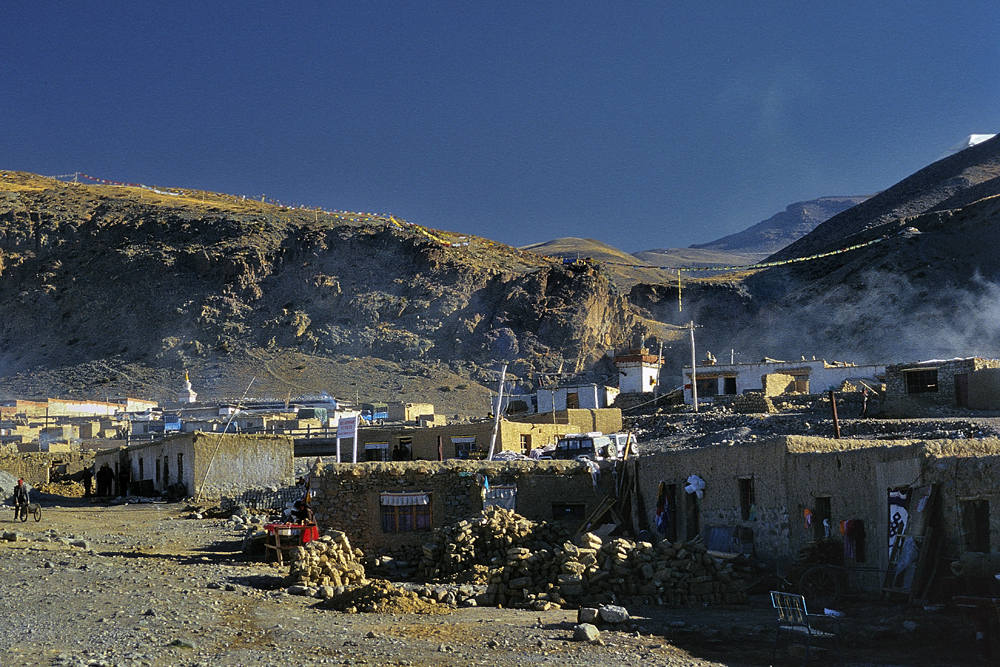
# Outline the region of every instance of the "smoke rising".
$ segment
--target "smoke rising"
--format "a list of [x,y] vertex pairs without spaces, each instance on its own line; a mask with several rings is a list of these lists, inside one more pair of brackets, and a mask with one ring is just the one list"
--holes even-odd
[[731,347],[752,357],[797,358],[802,355],[862,363],[902,363],[926,359],[980,356],[994,357],[1000,355],[1000,285],[977,276],[965,286],[916,283],[903,274],[871,271],[864,273],[847,284],[841,284],[821,294],[796,295],[784,305],[764,308],[736,337]]

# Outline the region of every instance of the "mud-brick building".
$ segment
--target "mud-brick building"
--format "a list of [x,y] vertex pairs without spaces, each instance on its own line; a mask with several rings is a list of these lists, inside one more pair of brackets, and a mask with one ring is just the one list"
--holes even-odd
[[[162,493],[175,484],[183,484],[188,494],[211,498],[238,494],[250,489],[291,484],[294,478],[293,440],[289,437],[270,434],[230,434],[197,432],[180,434],[155,442],[141,443],[110,450],[102,450],[95,455],[95,465],[99,470],[106,462],[115,473],[115,492],[121,494],[121,482],[128,479],[130,494],[149,495]],[[122,470],[129,473],[123,477]]]
[[318,465],[311,474],[313,505],[321,530],[339,530],[348,534],[351,544],[370,554],[382,549],[417,547],[427,542],[431,530],[477,515],[487,503],[501,504],[532,520],[567,521],[575,527],[586,519],[613,489],[614,479],[609,467],[596,479],[585,464],[574,461],[529,461],[495,462],[450,460],[443,462],[412,461],[406,462]]
[[[406,460],[482,459],[487,455],[493,435],[494,422],[490,420],[423,428],[398,426],[360,429],[358,436],[358,461],[384,461],[397,460],[396,456]],[[620,431],[622,424],[621,410],[612,408],[567,410],[545,415],[528,415],[516,420],[500,419],[493,452],[507,451],[527,455],[533,450],[555,444],[559,437],[568,433],[595,431],[608,432]],[[350,446],[345,440],[342,444],[341,460],[350,460],[352,454],[342,448]]]
[[[845,566],[885,573],[890,563],[889,545],[897,538],[912,539],[915,550],[920,550],[928,526],[933,528],[933,538],[941,541],[940,556],[953,561],[970,552],[986,554],[1000,551],[1000,441],[996,440],[888,441],[838,440],[789,436],[763,442],[672,451],[642,458],[642,491],[648,508],[654,508],[661,488],[668,515],[660,524],[666,538],[703,536],[715,549],[751,552],[770,562],[794,562],[800,549],[816,538],[831,537],[844,547]],[[876,575],[859,578],[854,584],[875,591],[883,583]],[[691,485],[692,475],[702,482]],[[717,544],[720,536],[729,543]]]
[[966,407],[989,410],[1000,410],[1000,359],[971,357],[945,360],[932,360],[887,366],[885,376],[885,407],[887,411],[902,415],[912,415],[925,414],[928,408],[941,407],[947,408]]
[[[394,454],[406,460],[418,460],[433,461],[456,458],[461,459],[483,459],[488,453],[493,431],[493,421],[467,423],[427,428],[397,427],[385,428],[367,428],[359,430],[359,461],[394,461]],[[531,424],[501,420],[498,426],[494,452],[511,451],[526,454],[533,449],[555,443],[559,436],[572,431],[570,426],[563,424]]]

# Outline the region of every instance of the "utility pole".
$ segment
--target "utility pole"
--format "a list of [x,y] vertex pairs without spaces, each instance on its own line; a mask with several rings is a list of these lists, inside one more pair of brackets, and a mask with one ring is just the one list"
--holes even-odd
[[833,390],[829,390],[829,397],[831,405],[831,410],[834,429],[834,435],[835,439],[840,439],[841,435],[836,404],[836,392]]
[[695,412],[698,412],[697,376],[696,369],[696,353],[694,333],[694,323],[692,319],[689,324],[691,347],[691,361],[692,367],[691,380],[693,403]]
[[502,408],[503,394],[503,388],[508,364],[504,362],[500,375],[500,381],[498,391],[498,397],[496,409],[495,408],[494,424],[487,460],[493,460],[494,451]]
[[662,352],[663,342],[659,340],[658,360],[657,373],[656,378],[656,382],[654,386],[654,406],[657,406],[659,383],[660,375],[662,367]]

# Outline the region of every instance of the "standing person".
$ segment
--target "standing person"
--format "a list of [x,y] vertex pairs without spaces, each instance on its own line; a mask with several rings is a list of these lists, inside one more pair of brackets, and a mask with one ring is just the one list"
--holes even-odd
[[868,418],[868,413],[869,391],[866,387],[862,393],[862,407],[861,412],[859,416],[861,418]]
[[[120,495],[124,497],[129,494],[129,489],[131,473],[130,461],[125,461],[120,465],[119,476],[119,489]],[[179,469],[178,473],[180,476],[181,472]]]
[[109,475],[111,473],[110,467],[105,463],[98,471],[96,476],[97,480],[97,495],[103,497],[111,494]]
[[29,503],[29,499],[27,487],[24,484],[23,478],[19,478],[16,486],[14,490],[13,499],[15,509],[14,517],[16,521],[20,516],[22,511],[27,513],[27,506]]
[[296,523],[305,524],[315,524],[315,518],[314,511],[308,506],[306,502],[302,500],[297,500],[294,505],[294,509],[291,513],[291,517],[295,520]]
[[92,493],[93,479],[94,475],[93,474],[92,468],[89,466],[84,469],[83,474],[83,482],[85,493],[85,497],[90,497]]

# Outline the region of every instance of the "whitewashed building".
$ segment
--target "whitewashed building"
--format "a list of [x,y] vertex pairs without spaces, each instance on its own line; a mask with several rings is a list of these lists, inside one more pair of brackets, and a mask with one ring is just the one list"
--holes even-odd
[[[824,360],[783,361],[766,359],[760,362],[727,364],[699,365],[696,370],[698,400],[712,401],[715,396],[738,395],[755,391],[771,394],[790,393],[819,393],[840,388],[844,381],[848,381],[856,385],[865,384],[874,388],[880,384],[885,375],[885,364],[859,365],[846,362],[828,362]],[[682,378],[685,403],[693,403],[691,367],[684,367]],[[786,383],[777,383],[782,389],[776,392],[765,391],[766,377],[787,377]]]
[[661,357],[651,354],[644,348],[627,350],[621,354],[616,354],[614,362],[619,372],[619,390],[621,394],[634,393],[648,393],[656,391],[662,362]]
[[548,413],[573,409],[597,409],[610,407],[619,393],[619,389],[612,387],[595,384],[590,385],[566,386],[549,389],[538,389],[536,396],[537,401],[536,413]]

